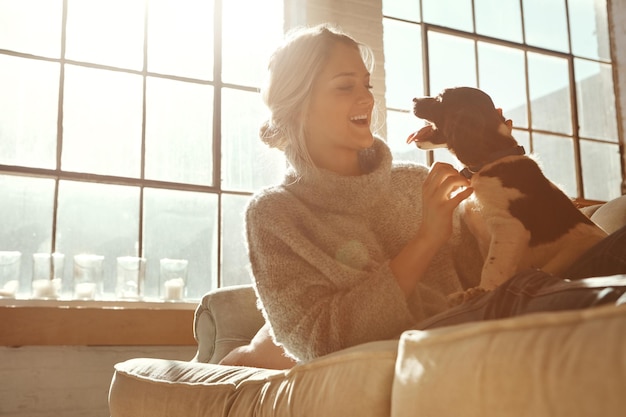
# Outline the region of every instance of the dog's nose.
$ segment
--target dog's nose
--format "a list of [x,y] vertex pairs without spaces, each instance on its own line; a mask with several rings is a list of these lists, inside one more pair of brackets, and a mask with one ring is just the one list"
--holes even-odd
[[418,98],[414,98],[412,99],[413,103],[416,103],[418,100]]

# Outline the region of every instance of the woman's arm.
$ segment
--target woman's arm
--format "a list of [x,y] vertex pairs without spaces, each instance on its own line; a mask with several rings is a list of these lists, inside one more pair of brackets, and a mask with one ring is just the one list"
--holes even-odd
[[[392,338],[416,322],[419,318],[413,316],[389,266],[389,262],[377,262],[373,260],[367,268],[352,267],[336,259],[337,253],[327,247],[321,248],[323,238],[313,235],[323,224],[316,223],[311,219],[304,219],[297,213],[290,218],[293,201],[283,202],[272,198],[265,201],[256,201],[249,207],[246,218],[249,256],[258,296],[262,304],[266,318],[271,324],[277,341],[285,346],[291,354],[301,360],[307,360],[365,342]],[[336,232],[331,226],[324,231],[330,233]]]
[[[449,164],[441,163],[435,163],[424,182],[422,192],[423,199],[422,210],[422,220],[417,233],[390,263],[391,268],[401,289],[408,298],[413,292],[418,282],[422,278],[434,256],[450,237],[453,231],[453,212],[462,201],[471,195],[473,191],[469,186],[468,180]],[[460,187],[467,187],[453,196],[451,195]]]
[[[413,197],[400,202],[407,215],[396,209],[389,227],[406,228],[413,221],[415,234],[392,260],[373,256],[367,246],[375,243],[367,240],[369,231],[363,231],[361,219],[333,217],[320,217],[294,199],[288,193],[268,195],[252,201],[246,213],[247,240],[250,259],[257,292],[277,340],[299,359],[306,360],[361,343],[395,337],[424,317],[414,299],[410,308],[407,296],[420,297],[416,289],[435,255],[449,238],[453,228],[452,214],[455,208],[472,190],[465,190],[450,199],[450,193],[460,186],[466,186],[468,182],[449,165],[437,164],[428,175],[424,184],[422,208],[423,221],[418,231],[419,207],[415,207]],[[366,267],[352,266],[341,261],[336,247],[328,241],[351,242],[363,246],[369,259]],[[350,226],[358,227],[363,235],[348,236],[340,231]],[[445,294],[433,293],[431,288],[428,297],[439,297],[437,302],[445,303]],[[389,210],[382,209],[379,216]],[[395,197],[384,201],[395,201]],[[435,302],[429,299],[425,303]]]

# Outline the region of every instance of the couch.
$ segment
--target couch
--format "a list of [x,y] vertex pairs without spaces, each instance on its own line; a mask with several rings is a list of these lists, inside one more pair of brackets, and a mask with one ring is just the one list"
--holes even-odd
[[[139,358],[116,364],[109,394],[111,417],[210,416],[298,416],[337,417],[474,416],[478,417],[527,416],[537,417],[576,416],[626,416],[626,305],[596,307],[584,310],[537,313],[511,318],[463,324],[423,331],[405,331],[399,339],[374,342],[352,347],[296,366],[288,371],[217,365],[221,358],[235,347],[247,344],[263,323],[252,286],[244,285],[214,290],[205,295],[196,309],[194,332],[198,345],[197,355],[190,362]],[[626,223],[626,195],[605,204],[581,209],[597,223],[611,233]]]

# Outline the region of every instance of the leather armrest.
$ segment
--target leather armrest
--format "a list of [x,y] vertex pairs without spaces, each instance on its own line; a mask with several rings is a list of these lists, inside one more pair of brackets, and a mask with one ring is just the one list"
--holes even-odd
[[252,338],[264,324],[264,319],[256,303],[256,294],[251,284],[219,288],[210,292],[205,295],[196,309],[194,323],[194,336],[198,343],[198,351],[193,361],[208,363],[217,363],[228,353],[235,348],[249,343]]

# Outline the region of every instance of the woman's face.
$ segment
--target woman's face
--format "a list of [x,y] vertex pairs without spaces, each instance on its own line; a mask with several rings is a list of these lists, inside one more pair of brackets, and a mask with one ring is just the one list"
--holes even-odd
[[371,118],[374,102],[370,84],[370,74],[365,66],[358,49],[342,43],[336,43],[333,48],[326,64],[314,83],[309,111],[305,116],[305,123],[307,147],[314,162],[319,167],[343,173],[350,168],[355,168],[358,163],[357,152],[373,145],[373,138],[370,128]]

